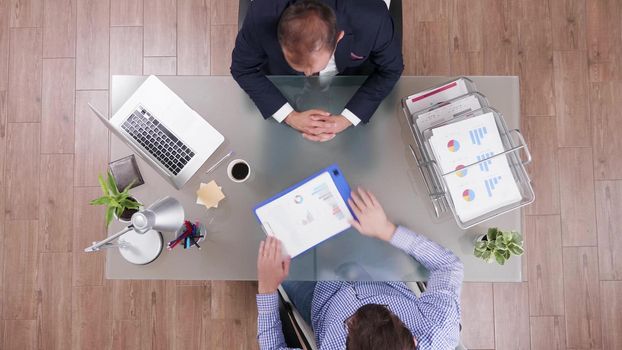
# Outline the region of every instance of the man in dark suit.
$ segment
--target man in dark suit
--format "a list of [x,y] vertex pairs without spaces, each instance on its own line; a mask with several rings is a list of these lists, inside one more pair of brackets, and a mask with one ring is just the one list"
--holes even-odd
[[[231,73],[238,83],[249,95],[255,103],[265,119],[272,117],[279,122],[284,122],[302,133],[305,138],[314,141],[327,141],[350,126],[368,122],[383,99],[390,93],[403,71],[403,61],[399,39],[394,30],[393,21],[383,0],[254,0],[250,4],[243,26],[237,37],[232,56]],[[341,115],[333,115],[320,109],[296,111],[265,75],[353,75],[369,61],[375,69],[346,105]]]

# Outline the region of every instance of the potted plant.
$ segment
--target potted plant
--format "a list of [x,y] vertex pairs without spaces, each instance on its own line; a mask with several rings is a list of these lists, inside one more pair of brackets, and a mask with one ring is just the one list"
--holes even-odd
[[98,178],[103,194],[103,196],[90,202],[91,205],[106,205],[105,219],[106,225],[108,227],[114,216],[123,221],[129,221],[133,214],[137,212],[141,205],[142,204],[129,194],[129,189],[132,188],[133,182],[130,184],[120,192],[117,186],[116,181],[110,172],[108,172],[106,182],[101,175]]
[[474,253],[476,257],[480,258],[491,264],[494,260],[501,265],[502,265],[513,255],[519,256],[523,254],[523,239],[519,232],[513,231],[502,231],[497,228],[489,228],[487,234],[479,236],[476,240],[475,244]]

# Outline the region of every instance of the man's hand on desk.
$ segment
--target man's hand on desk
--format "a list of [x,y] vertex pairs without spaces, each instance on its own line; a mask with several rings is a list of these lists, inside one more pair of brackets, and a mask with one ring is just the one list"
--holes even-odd
[[359,187],[356,191],[352,191],[351,196],[348,202],[358,220],[353,220],[350,222],[353,227],[362,234],[368,236],[387,241],[391,240],[396,230],[396,226],[389,221],[382,207],[372,193]]
[[288,276],[291,258],[288,256],[284,258],[281,253],[281,243],[276,237],[268,236],[266,240],[261,242],[259,248],[257,265],[258,275],[258,290],[259,294],[267,294],[275,292],[283,280]]
[[331,116],[330,113],[322,110],[314,109],[302,112],[292,111],[284,120],[288,125],[297,130],[300,131],[303,137],[311,141],[322,142],[328,141],[334,138],[336,134],[344,130],[352,124],[344,116]]

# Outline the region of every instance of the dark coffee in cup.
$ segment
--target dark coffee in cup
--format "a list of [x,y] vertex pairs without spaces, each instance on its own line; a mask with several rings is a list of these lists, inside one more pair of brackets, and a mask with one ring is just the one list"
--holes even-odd
[[236,159],[229,163],[228,168],[228,174],[230,179],[235,182],[244,182],[249,178],[251,170],[249,164],[245,161],[241,159]]

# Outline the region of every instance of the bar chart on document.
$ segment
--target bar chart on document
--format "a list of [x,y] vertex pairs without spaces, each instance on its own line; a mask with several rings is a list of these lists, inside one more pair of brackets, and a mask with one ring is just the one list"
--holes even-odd
[[[467,221],[486,213],[521,200],[521,195],[514,179],[506,157],[502,156],[493,157],[498,154],[502,153],[504,149],[494,117],[492,113],[487,113],[479,116],[466,119],[462,121],[435,128],[430,139],[430,145],[442,171],[447,185],[447,189],[455,207],[456,213],[462,221]],[[468,165],[478,162],[474,167]]]

